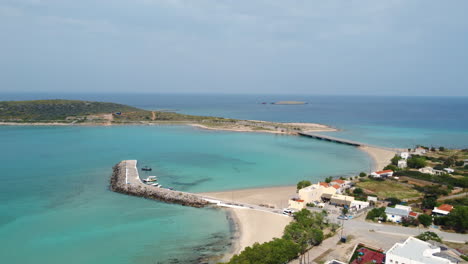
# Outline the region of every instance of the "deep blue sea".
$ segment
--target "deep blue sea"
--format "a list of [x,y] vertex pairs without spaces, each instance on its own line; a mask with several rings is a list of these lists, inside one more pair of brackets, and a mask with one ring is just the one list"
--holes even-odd
[[[291,185],[302,179],[318,180],[328,176],[352,175],[370,168],[370,160],[365,154],[352,147],[293,136],[267,134],[207,131],[185,126],[117,126],[113,127],[0,127],[1,184],[0,189],[0,254],[3,263],[139,263],[196,263],[200,257],[222,254],[230,247],[230,226],[224,211],[212,209],[198,209],[167,204],[114,193],[108,190],[109,178],[113,164],[125,159],[137,159],[141,165],[152,166],[162,185],[185,191],[197,192],[280,185]],[[432,97],[348,97],[265,95],[236,95],[48,94],[0,94],[0,100],[18,100],[63,98],[118,102],[143,108],[171,110],[183,113],[249,119],[292,122],[314,122],[328,124],[340,129],[335,135],[378,145],[397,147],[407,147],[418,144],[464,148],[468,146],[468,98]],[[280,105],[262,104],[282,100],[307,101],[307,105]]]

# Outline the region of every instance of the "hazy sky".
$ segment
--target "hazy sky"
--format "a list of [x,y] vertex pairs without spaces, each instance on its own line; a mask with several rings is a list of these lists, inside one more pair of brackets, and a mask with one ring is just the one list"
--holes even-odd
[[416,95],[468,95],[468,0],[437,1],[418,0],[387,1],[383,0],[336,1],[330,0],[311,1],[241,0],[35,0],[0,0],[0,92],[24,91],[28,92],[55,91],[87,92],[155,92],[271,93],[329,94]]

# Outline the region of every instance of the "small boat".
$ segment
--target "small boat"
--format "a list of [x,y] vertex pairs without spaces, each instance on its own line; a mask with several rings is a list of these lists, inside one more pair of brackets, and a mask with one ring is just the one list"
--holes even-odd
[[157,181],[157,177],[155,176],[149,176],[145,179],[142,180],[145,182],[153,182]]
[[163,186],[158,183],[155,183],[150,185],[154,186],[158,188],[161,188]]
[[151,168],[147,166],[144,167],[140,169],[143,171],[152,171],[152,168]]

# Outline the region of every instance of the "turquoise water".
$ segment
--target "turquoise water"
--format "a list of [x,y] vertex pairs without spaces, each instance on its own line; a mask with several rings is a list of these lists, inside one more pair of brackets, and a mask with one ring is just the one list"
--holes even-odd
[[112,165],[124,159],[137,159],[141,165],[150,165],[154,170],[150,173],[158,175],[162,185],[180,190],[195,192],[221,190],[250,187],[293,184],[302,179],[318,180],[328,176],[337,176],[354,174],[370,166],[369,158],[355,148],[293,136],[265,134],[206,131],[183,126],[116,126],[112,127],[0,127],[0,156],[2,163],[0,194],[0,254],[3,263],[168,263],[196,263],[200,257],[223,253],[228,248],[230,240],[230,227],[224,211],[212,209],[198,209],[167,204],[114,193],[108,190],[108,182]]

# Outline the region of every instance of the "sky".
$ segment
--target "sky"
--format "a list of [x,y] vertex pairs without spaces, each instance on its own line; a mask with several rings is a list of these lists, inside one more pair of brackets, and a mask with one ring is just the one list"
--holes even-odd
[[57,0],[0,0],[0,92],[59,92],[221,93],[361,95],[423,95],[468,96],[468,1],[386,0],[382,1],[368,0],[285,1],[269,0]]

